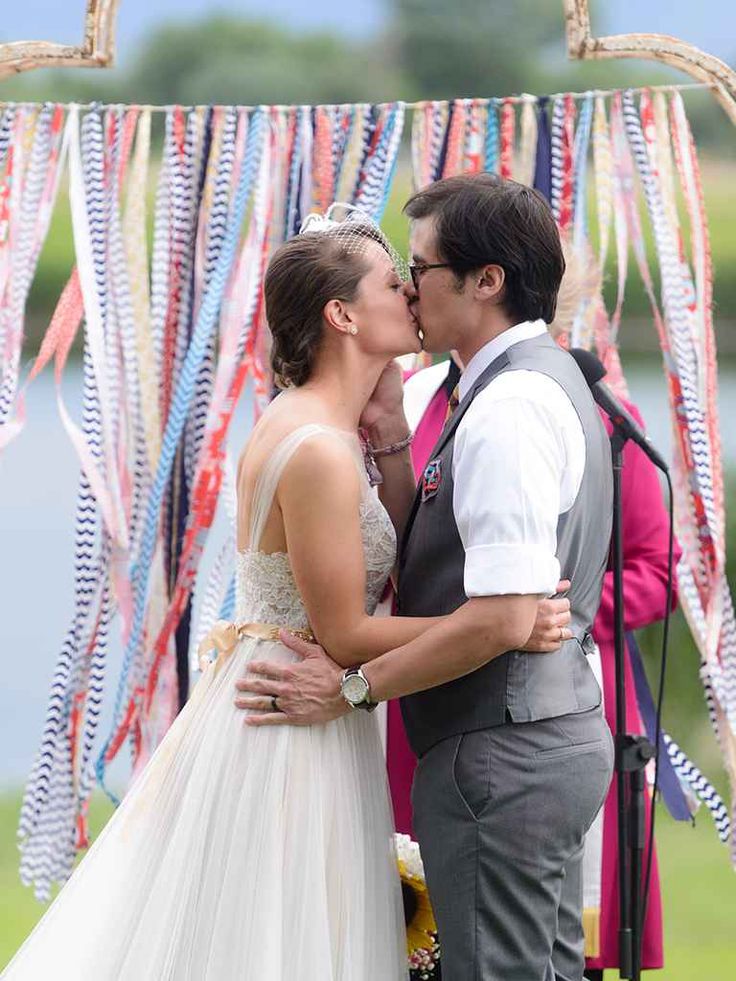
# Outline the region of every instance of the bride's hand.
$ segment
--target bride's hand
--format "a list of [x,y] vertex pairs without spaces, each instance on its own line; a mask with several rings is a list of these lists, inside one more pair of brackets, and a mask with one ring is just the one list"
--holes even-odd
[[537,616],[533,630],[526,644],[521,650],[533,653],[549,653],[558,650],[563,642],[573,637],[569,625],[571,620],[570,607],[570,602],[566,597],[559,595],[565,593],[570,589],[571,583],[564,579],[557,586],[557,596],[549,599],[540,600],[538,604]]
[[359,424],[361,428],[368,430],[399,415],[403,416],[403,391],[402,370],[397,360],[392,360],[387,364],[378,380],[377,384],[362,413]]

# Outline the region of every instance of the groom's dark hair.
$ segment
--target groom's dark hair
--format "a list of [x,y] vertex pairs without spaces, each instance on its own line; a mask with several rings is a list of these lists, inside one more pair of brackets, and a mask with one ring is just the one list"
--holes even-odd
[[538,191],[517,182],[485,173],[458,176],[436,181],[413,195],[403,208],[411,219],[434,217],[439,258],[447,263],[461,284],[467,274],[490,264],[501,266],[505,273],[504,306],[507,313],[515,322],[542,319],[549,324],[554,318],[559,287],[565,268],[559,233],[548,202]]

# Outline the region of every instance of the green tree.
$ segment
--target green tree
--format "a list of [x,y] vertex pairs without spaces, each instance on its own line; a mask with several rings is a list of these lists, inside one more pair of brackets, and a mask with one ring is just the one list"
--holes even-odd
[[133,99],[154,98],[160,101],[240,103],[311,103],[371,100],[376,101],[392,97],[399,82],[378,45],[351,43],[327,33],[293,34],[272,24],[247,22],[237,18],[214,16],[195,25],[163,27],[153,36],[132,67],[129,88]]
[[407,87],[393,60],[393,52],[379,39],[350,42],[329,33],[292,33],[272,23],[249,21],[239,17],[213,15],[196,22],[164,24],[146,39],[128,64],[107,72],[81,70],[41,71],[5,83],[1,90],[3,99],[45,99],[117,101],[146,103],[307,104],[390,100]]
[[[656,62],[635,60],[571,61],[567,58],[562,3],[545,0],[452,0],[393,0],[393,37],[397,61],[408,76],[409,90],[415,98],[445,98],[517,94],[521,92],[544,93],[691,81],[689,76]],[[695,95],[688,103],[689,114],[698,145],[733,146],[733,126],[712,97]]]
[[516,0],[512,4],[497,0],[413,0],[395,0],[395,17],[398,47],[402,64],[423,97],[436,98],[509,94],[513,92],[534,91],[547,74],[545,64],[554,48],[562,44],[563,21],[560,6],[556,4],[540,4],[538,0]]

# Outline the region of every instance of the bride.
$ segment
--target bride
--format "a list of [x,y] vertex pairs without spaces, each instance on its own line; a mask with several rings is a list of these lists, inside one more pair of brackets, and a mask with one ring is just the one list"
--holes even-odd
[[[274,372],[286,390],[271,403],[253,431],[238,468],[237,625],[212,634],[220,655],[207,665],[188,702],[118,810],[4,973],[6,981],[233,981],[397,981],[408,975],[403,915],[384,762],[375,716],[360,709],[324,726],[257,728],[247,726],[235,704],[235,682],[255,655],[288,664],[296,656],[277,639],[280,627],[317,639],[346,668],[408,642],[437,620],[372,617],[396,558],[396,534],[388,514],[369,485],[358,433],[361,418],[384,371],[396,355],[420,350],[418,329],[389,245],[375,226],[351,216],[341,223],[323,219],[276,251],[266,275],[265,290]],[[407,440],[379,449],[395,455],[395,465],[410,467]]]

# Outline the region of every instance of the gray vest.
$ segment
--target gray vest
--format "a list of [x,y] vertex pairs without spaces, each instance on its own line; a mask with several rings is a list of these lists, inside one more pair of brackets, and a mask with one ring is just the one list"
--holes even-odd
[[403,539],[399,565],[398,614],[418,617],[450,614],[468,600],[464,591],[465,553],[454,517],[452,466],[454,438],[458,425],[475,396],[503,371],[529,369],[546,374],[560,384],[571,400],[581,421],[586,440],[586,462],[581,487],[571,510],[560,516],[557,529],[557,553],[563,578],[569,579],[573,638],[552,654],[529,654],[518,651],[505,652],[467,676],[400,700],[409,742],[417,755],[422,755],[434,744],[449,736],[502,724],[507,721],[528,722],[587,710],[600,704],[600,691],[587,659],[591,641],[589,633],[599,605],[603,578],[608,558],[612,507],[611,453],[608,437],[587,385],[573,358],[546,334],[511,346],[483,372],[445,427],[431,455],[425,475],[430,493],[423,502],[421,481]]

